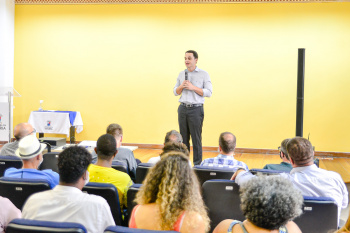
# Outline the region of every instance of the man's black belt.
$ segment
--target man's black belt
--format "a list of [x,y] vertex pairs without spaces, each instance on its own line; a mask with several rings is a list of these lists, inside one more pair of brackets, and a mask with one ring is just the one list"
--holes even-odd
[[204,105],[202,104],[190,104],[182,103],[180,104],[188,108],[195,107],[199,107]]

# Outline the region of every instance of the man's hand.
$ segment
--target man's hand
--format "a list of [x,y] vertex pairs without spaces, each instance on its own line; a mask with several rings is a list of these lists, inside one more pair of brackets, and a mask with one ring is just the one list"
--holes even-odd
[[245,171],[245,169],[241,168],[239,168],[233,175],[230,180],[235,180],[237,176],[240,172]]
[[196,87],[188,80],[185,80],[182,84],[185,89],[190,90],[195,90]]

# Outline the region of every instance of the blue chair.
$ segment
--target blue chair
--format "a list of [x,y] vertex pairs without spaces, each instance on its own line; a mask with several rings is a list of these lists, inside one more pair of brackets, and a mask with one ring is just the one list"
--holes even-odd
[[45,153],[43,156],[43,162],[40,164],[39,169],[40,170],[50,169],[58,173],[58,158],[59,152],[51,152],[49,153]]
[[298,225],[302,232],[313,233],[321,233],[334,232],[338,227],[338,208],[336,203],[334,199],[326,197],[310,197],[304,196],[303,214],[293,221]]
[[211,221],[211,231],[222,221],[226,219],[233,219],[242,221],[246,219],[242,212],[240,206],[241,202],[239,192],[239,185],[233,181],[227,180],[217,179],[219,180],[209,180],[205,182],[202,187],[203,194],[202,192],[204,202],[208,209],[208,214]]
[[116,170],[129,174],[128,171],[128,165],[126,163],[119,161],[112,161],[112,168],[114,168]]
[[6,229],[6,233],[59,233],[57,232],[66,233],[86,233],[87,231],[85,227],[79,223],[61,222],[44,221],[24,219],[13,219],[8,225]]
[[143,184],[132,184],[134,185],[130,186],[127,192],[127,213],[130,218],[133,209],[136,205],[136,202],[134,202],[137,192],[139,191],[142,185]]
[[16,156],[0,156],[0,176],[1,178],[4,174],[6,169],[12,167],[18,168],[22,168],[23,164],[21,158],[20,158]]
[[205,181],[213,179],[225,179],[229,180],[237,169],[238,168],[225,168],[206,166],[195,165],[193,168],[193,169],[197,176],[201,186],[203,185]]
[[120,226],[110,226],[105,229],[104,233],[167,233],[179,233],[175,231],[160,231],[152,230],[136,229]]
[[23,206],[28,197],[33,194],[39,192],[49,190],[51,189],[49,184],[48,181],[39,179],[29,179],[19,178],[1,177],[0,180],[0,196],[2,196],[8,198],[18,209],[22,209]]
[[88,184],[83,187],[82,191],[91,194],[97,195],[102,197],[106,200],[110,207],[112,215],[114,219],[116,225],[125,225],[124,221],[123,221],[121,209],[119,199],[119,195],[117,189],[114,185],[109,183],[105,183],[89,182]]
[[141,184],[144,180],[148,173],[150,169],[150,168],[154,166],[154,164],[150,163],[141,163],[139,164],[138,165],[136,171],[136,179],[135,183]]
[[255,175],[259,173],[259,174],[270,175],[276,175],[282,173],[290,173],[286,171],[273,170],[267,169],[250,169],[249,171],[253,174]]

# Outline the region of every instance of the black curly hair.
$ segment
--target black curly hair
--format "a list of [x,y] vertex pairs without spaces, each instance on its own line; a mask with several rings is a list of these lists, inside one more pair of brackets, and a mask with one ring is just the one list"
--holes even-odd
[[77,146],[73,146],[67,148],[60,153],[58,159],[58,168],[60,177],[60,181],[65,183],[72,184],[76,183],[83,174],[84,174],[92,160],[91,154],[84,148],[82,147]]

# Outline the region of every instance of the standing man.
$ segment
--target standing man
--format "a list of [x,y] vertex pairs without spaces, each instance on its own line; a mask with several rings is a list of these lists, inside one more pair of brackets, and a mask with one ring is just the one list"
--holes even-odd
[[204,117],[204,111],[203,107],[204,101],[204,97],[210,97],[212,94],[212,84],[209,75],[206,71],[200,69],[196,66],[198,59],[198,55],[196,51],[192,50],[188,50],[185,54],[185,64],[187,68],[179,74],[176,84],[173,90],[175,96],[181,95],[180,100],[179,98],[180,105],[178,109],[178,119],[180,131],[183,138],[183,142],[190,151],[189,139],[191,134],[193,147],[193,161],[194,165],[199,165],[202,161],[202,129]]

